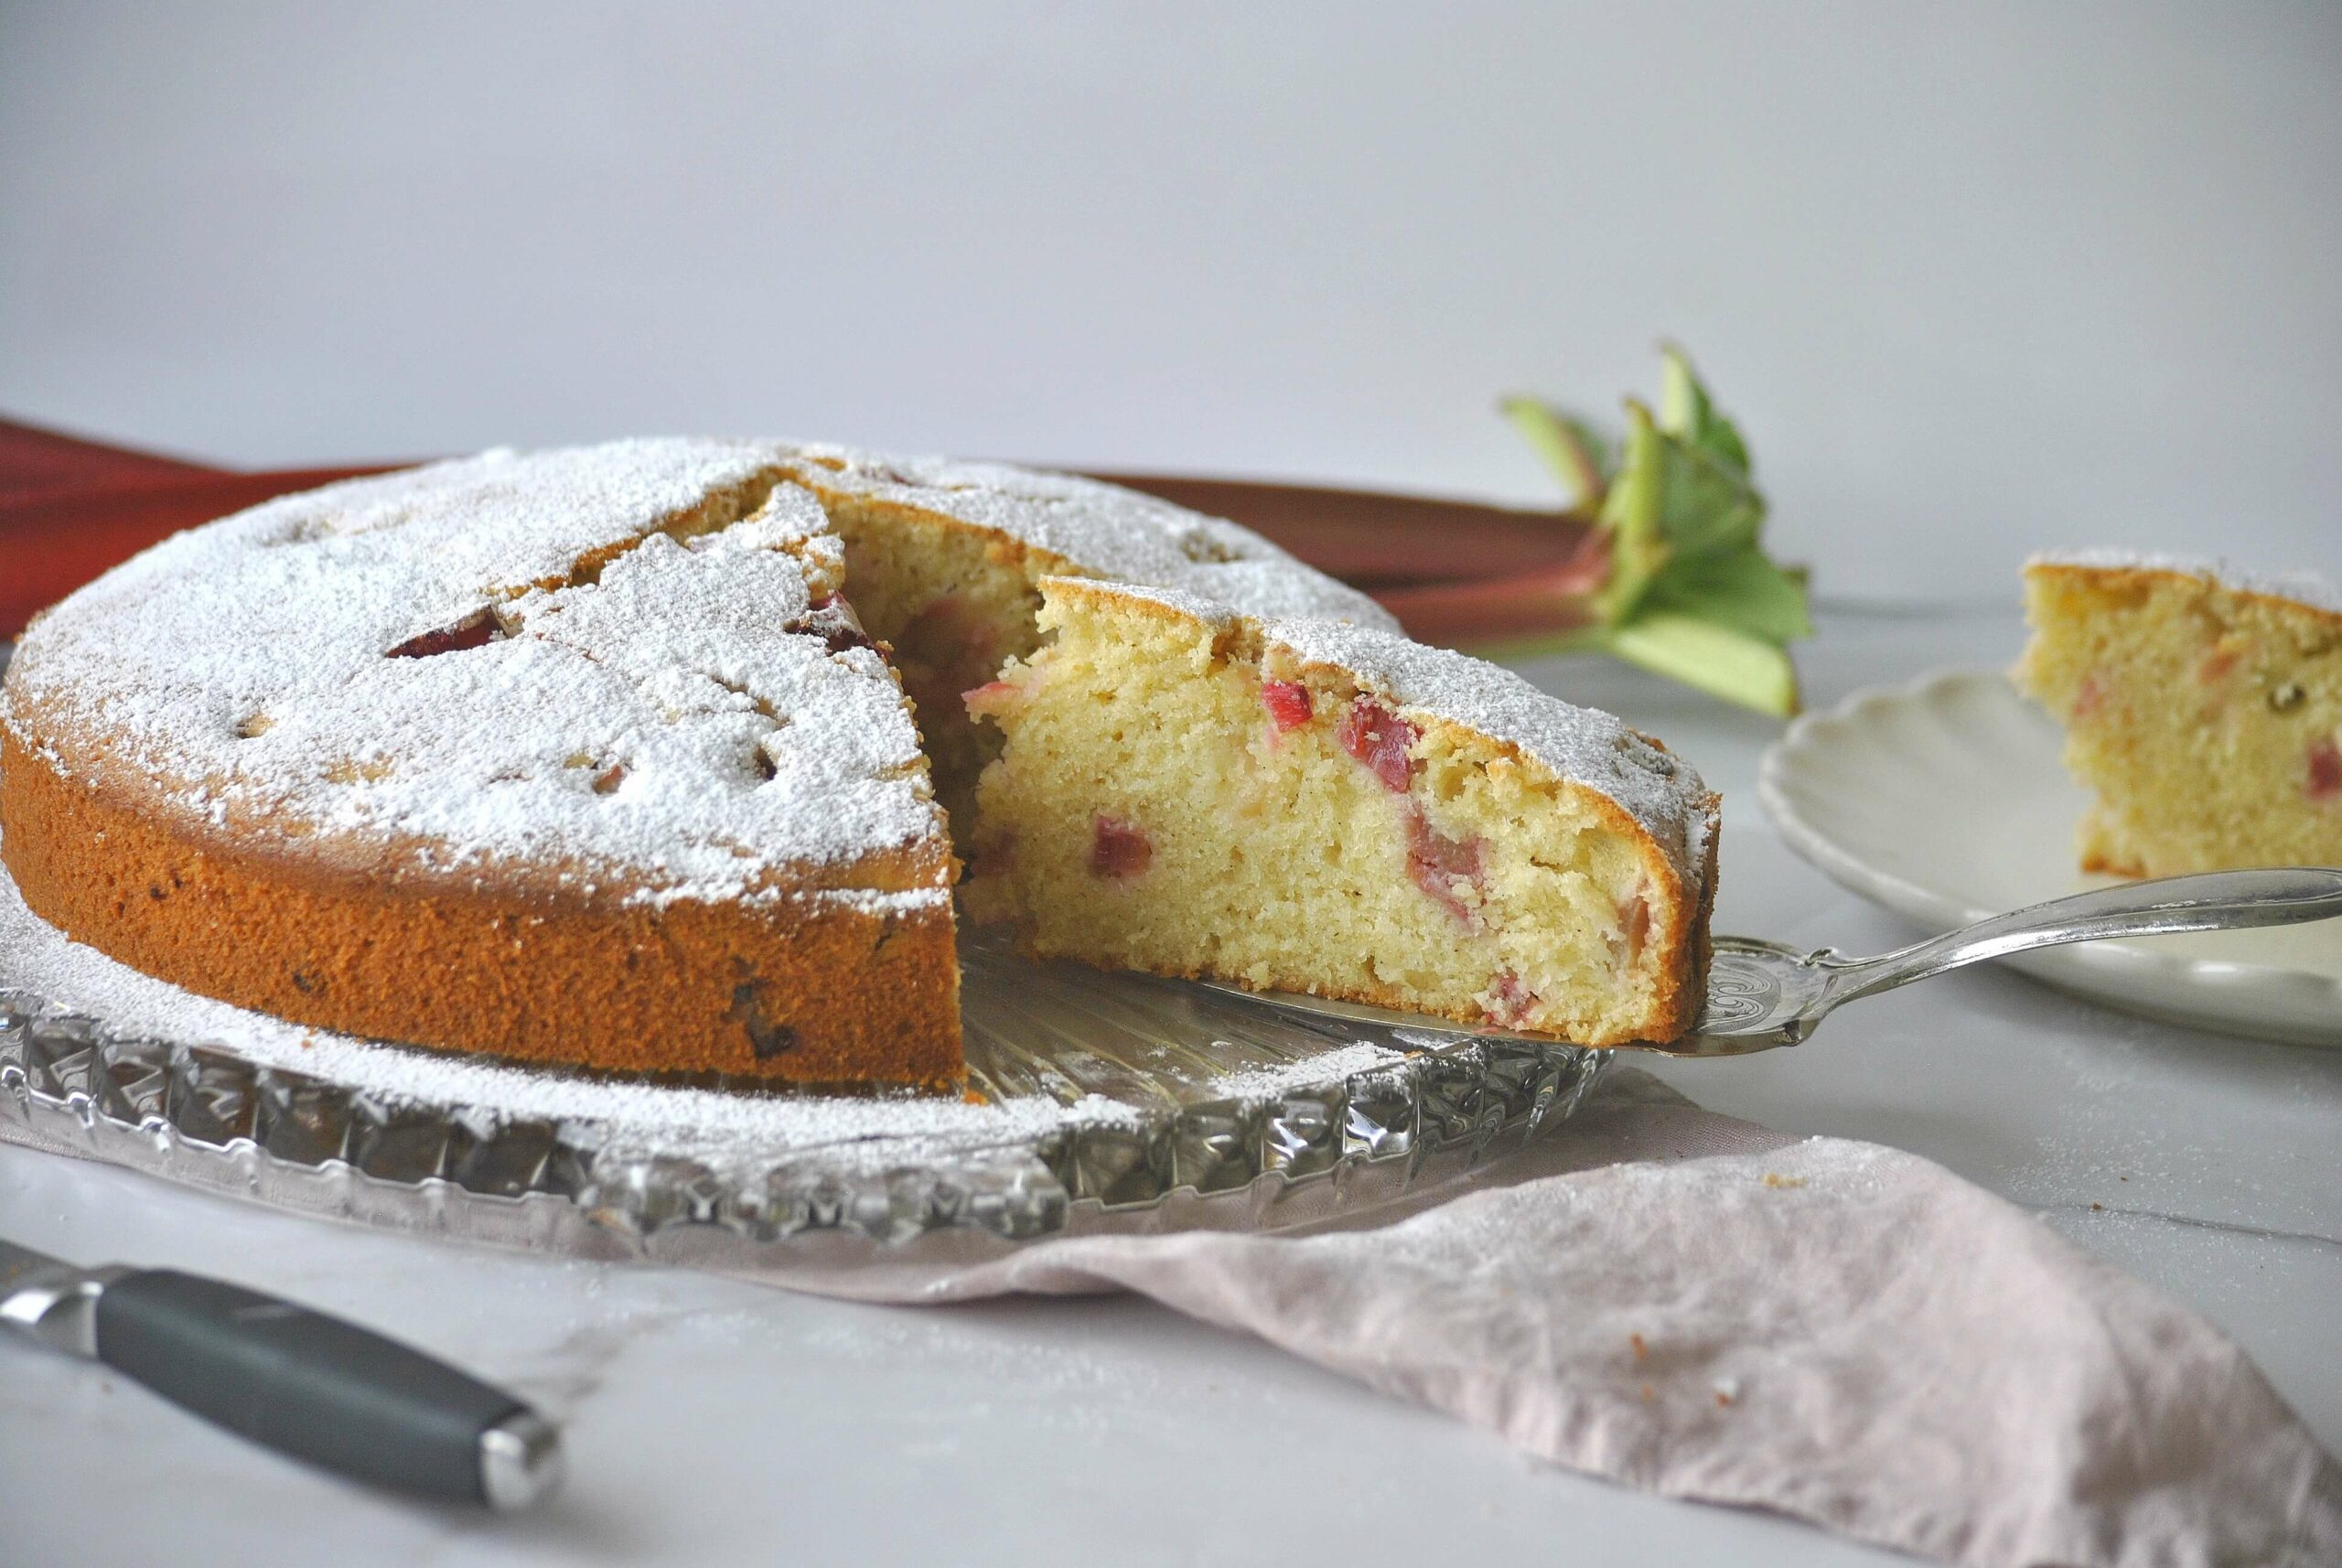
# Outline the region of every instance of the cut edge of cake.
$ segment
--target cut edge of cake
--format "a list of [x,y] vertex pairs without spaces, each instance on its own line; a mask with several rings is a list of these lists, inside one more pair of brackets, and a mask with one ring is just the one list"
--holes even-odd
[[1036,954],[1348,998],[1602,1045],[1676,1037],[1695,1020],[1703,994],[1718,820],[1715,799],[1686,764],[1608,714],[1568,705],[1499,667],[1375,628],[1310,618],[1258,618],[1177,590],[1065,578],[1044,583],[1047,645],[967,699],[1006,733],[1006,750],[979,785],[978,845],[962,899],[975,919],[1012,921]]

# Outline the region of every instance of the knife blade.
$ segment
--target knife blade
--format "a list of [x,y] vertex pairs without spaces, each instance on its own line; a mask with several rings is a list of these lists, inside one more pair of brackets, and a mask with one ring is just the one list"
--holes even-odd
[[221,1281],[165,1270],[77,1266],[0,1239],[0,1326],[60,1351],[103,1363],[202,1418],[289,1455],[377,1485],[438,1500],[518,1512],[556,1490],[564,1467],[559,1429],[523,1402],[403,1344],[344,1320]]

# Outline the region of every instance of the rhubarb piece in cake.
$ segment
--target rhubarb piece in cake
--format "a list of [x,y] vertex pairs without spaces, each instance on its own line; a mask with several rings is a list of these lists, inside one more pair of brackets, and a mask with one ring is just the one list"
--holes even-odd
[[1703,993],[1717,819],[1715,800],[1690,767],[1611,716],[1559,702],[1502,669],[1375,628],[1308,618],[1257,618],[1179,593],[1060,578],[1045,583],[1040,627],[1055,639],[969,694],[969,707],[1004,734],[1004,749],[978,784],[977,865],[962,895],[972,916],[1015,922],[1038,954],[1364,1001],[1601,1044],[1676,1037],[1695,1017]]
[[2257,578],[2204,561],[2100,552],[2035,559],[2025,569],[2025,596],[2033,635],[2015,678],[2066,729],[2065,763],[2093,799],[2078,833],[2082,868],[2132,875],[2165,875],[2242,866],[2342,864],[2342,588],[2310,574]]

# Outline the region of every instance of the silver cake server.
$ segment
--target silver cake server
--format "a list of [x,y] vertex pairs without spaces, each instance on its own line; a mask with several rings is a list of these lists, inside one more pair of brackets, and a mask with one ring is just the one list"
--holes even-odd
[[[2294,924],[2342,916],[2342,868],[2290,867],[2218,872],[2140,881],[2066,897],[1997,916],[1883,955],[1851,959],[1826,948],[1810,952],[1753,938],[1717,937],[1703,1008],[1692,1031],[1672,1043],[1642,1042],[1611,1047],[1688,1058],[1739,1056],[1801,1042],[1836,1006],[1974,962],[2046,947],[2081,941]],[[1549,1041],[1553,1037],[1472,1026],[1403,1011],[1287,992],[1257,992],[1204,982],[1213,990],[1292,1013],[1368,1023],[1449,1037]]]
[[0,1239],[0,1328],[107,1366],[212,1423],[298,1459],[371,1483],[435,1500],[513,1511],[532,1507],[556,1488],[563,1471],[558,1429],[521,1401],[404,1345],[348,1322],[221,1281],[165,1270],[138,1270],[114,1264],[85,1270]]

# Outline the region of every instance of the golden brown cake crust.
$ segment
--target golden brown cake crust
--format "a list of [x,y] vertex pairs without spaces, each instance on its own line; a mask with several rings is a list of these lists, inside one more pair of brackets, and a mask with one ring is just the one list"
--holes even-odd
[[1713,958],[1712,923],[1719,875],[1720,798],[1710,793],[1704,807],[1714,826],[1707,835],[1702,860],[1696,907],[1689,900],[1676,903],[1677,915],[1663,940],[1662,951],[1674,961],[1670,966],[1681,978],[1664,993],[1664,1015],[1649,1037],[1663,1044],[1680,1038],[1695,1026],[1703,1008]]
[[74,939],[188,989],[335,1031],[619,1070],[710,1072],[821,1083],[874,1079],[941,1088],[958,1081],[957,979],[949,908],[939,904],[878,913],[812,896],[767,906],[685,902],[617,907],[517,890],[460,889],[442,879],[411,875],[324,876],[311,865],[201,838],[154,812],[126,808],[36,756],[12,735],[0,738],[0,850],[29,908]]
[[2325,601],[2318,583],[2289,584],[2283,581],[2223,573],[2216,563],[2189,564],[2159,562],[2144,555],[2134,561],[2038,558],[2025,566],[2027,577],[2080,583],[2110,595],[2143,591],[2159,583],[2186,585],[2198,588],[2210,585],[2242,600],[2258,601],[2289,614],[2304,615],[2322,620],[2338,635],[2342,635],[2342,607]]

